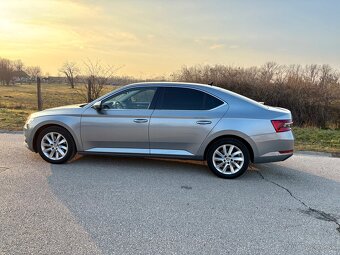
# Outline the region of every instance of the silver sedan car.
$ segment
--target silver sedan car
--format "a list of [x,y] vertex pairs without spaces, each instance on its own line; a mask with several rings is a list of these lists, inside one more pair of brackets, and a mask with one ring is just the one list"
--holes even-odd
[[165,157],[198,160],[206,160],[209,167],[217,176],[224,178],[234,178],[244,174],[250,162],[259,163],[281,161],[286,159],[293,155],[294,137],[291,130],[292,118],[290,110],[267,106],[235,93],[215,86],[185,83],[138,83],[125,86],[111,92],[87,104],[81,104],[49,109],[32,114],[24,125],[25,140],[27,147],[34,152],[38,152],[43,159],[51,163],[59,164],[69,161],[77,152],[83,154],[99,154],[122,155],[149,157]]

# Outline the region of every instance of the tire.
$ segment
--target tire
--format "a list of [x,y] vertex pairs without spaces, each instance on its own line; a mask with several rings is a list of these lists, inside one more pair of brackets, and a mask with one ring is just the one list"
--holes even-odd
[[[210,146],[207,153],[207,163],[210,169],[213,173],[219,177],[227,179],[232,179],[241,176],[247,169],[249,165],[250,159],[249,152],[246,146],[240,141],[236,139],[232,138],[224,138],[219,140]],[[231,154],[228,153],[231,147]]]
[[61,164],[66,162],[73,158],[76,153],[76,147],[72,135],[64,128],[57,126],[52,126],[44,129],[40,132],[37,138],[37,149],[41,157],[46,161],[50,163],[57,164]]

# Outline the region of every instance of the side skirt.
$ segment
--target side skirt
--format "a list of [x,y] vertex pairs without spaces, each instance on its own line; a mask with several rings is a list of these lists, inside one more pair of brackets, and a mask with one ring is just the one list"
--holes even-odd
[[82,155],[103,155],[107,156],[124,157],[143,158],[164,158],[175,159],[190,160],[194,160],[201,161],[203,160],[203,156],[188,155],[184,155],[164,154],[160,154],[140,153],[133,153],[113,152],[103,152],[95,151],[97,152],[91,151],[79,151],[78,153]]

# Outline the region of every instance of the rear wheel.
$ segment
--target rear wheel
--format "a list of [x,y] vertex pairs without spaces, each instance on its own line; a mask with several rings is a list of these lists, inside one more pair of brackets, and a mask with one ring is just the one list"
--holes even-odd
[[72,137],[70,133],[65,129],[61,127],[56,126],[52,126],[44,129],[39,134],[37,140],[37,148],[40,155],[44,160],[50,163],[59,164],[66,162],[72,158],[75,154],[76,150],[74,142]]
[[243,174],[247,169],[250,161],[249,152],[246,146],[240,141],[236,139],[232,138],[227,138],[219,140],[210,147],[207,154],[207,162],[209,167],[214,174],[222,178],[230,179],[235,178]]

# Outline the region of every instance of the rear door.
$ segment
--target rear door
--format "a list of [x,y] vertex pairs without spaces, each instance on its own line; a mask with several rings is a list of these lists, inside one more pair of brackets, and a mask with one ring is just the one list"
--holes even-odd
[[149,129],[150,145],[150,153],[156,155],[166,155],[191,156],[196,154],[204,140],[212,129],[217,123],[228,109],[228,105],[221,100],[205,92],[193,88],[171,87],[162,87],[157,101],[155,109],[151,117]]

